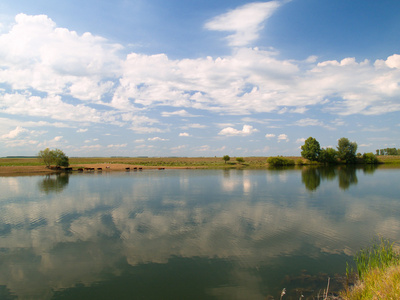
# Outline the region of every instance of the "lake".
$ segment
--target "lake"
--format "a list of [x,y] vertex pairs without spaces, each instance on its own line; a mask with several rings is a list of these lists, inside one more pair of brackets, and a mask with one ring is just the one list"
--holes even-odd
[[340,289],[347,262],[352,262],[352,256],[362,247],[368,246],[373,238],[380,236],[400,241],[400,169],[389,169],[382,167],[354,168],[342,166],[335,168],[316,168],[261,170],[150,170],[123,172],[80,173],[38,176],[0,177],[0,299],[245,299],[267,299],[267,295],[278,299],[283,288],[288,289],[285,298],[322,293],[330,277],[332,291]]

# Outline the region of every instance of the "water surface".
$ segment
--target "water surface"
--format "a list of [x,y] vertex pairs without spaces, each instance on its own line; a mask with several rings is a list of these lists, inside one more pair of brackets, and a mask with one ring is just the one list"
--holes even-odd
[[284,287],[294,293],[294,289],[301,287],[304,294],[315,293],[326,285],[327,278],[344,273],[346,264],[360,247],[368,245],[373,237],[381,236],[400,241],[399,169],[358,169],[342,167],[338,168],[304,168],[300,170],[151,170],[140,172],[112,173],[107,172],[23,177],[0,177],[0,299],[265,299],[269,294],[276,298]]

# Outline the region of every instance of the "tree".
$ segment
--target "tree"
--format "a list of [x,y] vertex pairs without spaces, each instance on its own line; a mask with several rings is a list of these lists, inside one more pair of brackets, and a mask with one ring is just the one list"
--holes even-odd
[[245,163],[243,162],[245,161],[243,157],[238,157],[237,156],[236,161],[241,164],[241,163]]
[[332,164],[336,163],[337,161],[337,152],[335,149],[331,148],[325,148],[327,149],[322,148],[319,155],[319,161],[323,163]]
[[318,160],[321,150],[319,142],[314,138],[313,137],[309,137],[305,142],[306,143],[302,146],[301,147],[302,151],[301,152],[301,156],[311,161],[318,161]]
[[52,152],[54,152],[54,162],[57,167],[68,167],[69,165],[69,159],[62,150],[58,149],[56,149]]
[[230,160],[230,156],[229,155],[225,155],[224,154],[223,159],[225,162],[226,165],[226,162]]
[[377,164],[379,162],[376,156],[371,152],[369,153],[364,153],[363,156],[363,160],[365,164]]
[[53,151],[52,151],[48,148],[45,149],[40,151],[38,154],[39,159],[41,159],[46,166],[48,169],[54,160],[54,155]]
[[341,161],[345,161],[347,163],[353,163],[356,161],[357,143],[353,142],[351,142],[346,138],[342,137],[342,138],[338,140],[338,148],[337,146],[338,153],[338,157],[339,157]]
[[38,153],[38,155],[39,159],[43,160],[44,164],[49,168],[51,164],[55,164],[58,167],[68,167],[69,165],[69,159],[62,150],[59,149],[51,150],[47,148]]

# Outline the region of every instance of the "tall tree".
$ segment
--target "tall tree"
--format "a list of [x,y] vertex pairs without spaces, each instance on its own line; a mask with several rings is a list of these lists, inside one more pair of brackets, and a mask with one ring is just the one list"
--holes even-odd
[[345,161],[347,163],[354,163],[356,160],[357,143],[353,142],[350,142],[349,139],[342,137],[342,138],[338,140],[338,148],[337,146],[338,153],[338,157],[339,157],[341,161]]
[[319,142],[314,138],[313,137],[309,137],[305,142],[303,146],[301,146],[301,156],[311,161],[318,161],[318,160],[321,150]]

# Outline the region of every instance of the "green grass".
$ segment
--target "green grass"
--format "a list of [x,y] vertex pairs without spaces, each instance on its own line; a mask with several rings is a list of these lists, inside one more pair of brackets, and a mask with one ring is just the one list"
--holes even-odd
[[36,158],[0,158],[0,166],[36,166],[43,165],[43,163]]
[[[395,252],[393,248],[393,243],[385,239],[381,239],[375,242],[369,247],[361,250],[356,254],[355,258],[358,280],[353,288],[346,289],[341,295],[343,299],[348,300],[387,299],[400,299],[400,257],[399,253]],[[349,276],[349,271],[347,268],[347,272]]]

